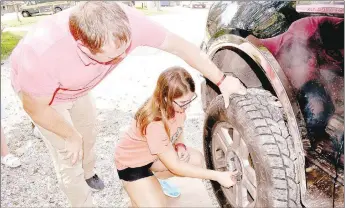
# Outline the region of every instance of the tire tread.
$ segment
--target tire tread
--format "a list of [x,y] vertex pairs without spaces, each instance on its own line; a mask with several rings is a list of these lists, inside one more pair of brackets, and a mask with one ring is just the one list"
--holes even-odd
[[[293,142],[284,121],[283,110],[280,104],[274,104],[280,101],[267,91],[259,89],[249,89],[244,101],[240,102],[236,102],[237,106],[235,106],[245,114],[247,118],[251,120],[258,135],[256,139],[261,141],[257,142],[264,150],[261,152],[266,152],[266,156],[269,161],[267,164],[275,164],[270,167],[274,169],[284,170],[285,174],[284,179],[279,176],[275,176],[273,170],[272,175],[273,184],[280,187],[272,187],[281,193],[277,194],[272,194],[273,201],[278,203],[272,206],[277,207],[281,206],[288,207],[298,207],[296,203],[299,199],[298,189],[299,183],[296,176],[297,172],[297,165],[296,154],[293,148]],[[272,139],[266,141],[269,135],[273,137],[274,141],[272,144]],[[277,162],[277,158],[281,160],[281,162]],[[255,106],[254,107],[248,107],[248,105]],[[243,107],[244,103],[247,107]],[[281,186],[286,188],[287,189],[281,188]],[[293,188],[287,188],[289,187],[295,187]],[[284,194],[280,192],[286,192]]]
[[[297,159],[293,141],[284,118],[284,112],[281,105],[276,97],[264,89],[248,89],[246,95],[232,95],[230,98],[230,106],[229,110],[225,110],[223,106],[224,104],[222,95],[217,96],[211,103],[206,113],[215,112],[215,107],[220,112],[224,111],[228,113],[227,117],[231,116],[235,116],[239,123],[248,127],[243,131],[249,131],[254,132],[253,138],[249,138],[249,143],[254,143],[260,149],[260,153],[265,159],[265,164],[269,166],[271,190],[270,195],[270,207],[301,207],[300,198],[300,186],[297,175]],[[207,122],[204,126],[207,127]]]

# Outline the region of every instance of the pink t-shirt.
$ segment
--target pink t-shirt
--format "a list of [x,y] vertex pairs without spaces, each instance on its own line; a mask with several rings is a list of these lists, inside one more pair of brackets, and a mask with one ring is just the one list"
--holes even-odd
[[[61,102],[72,101],[84,95],[93,88],[109,74],[119,63],[115,64],[100,64],[92,60],[84,54],[80,52],[74,39],[69,30],[68,20],[70,11],[74,8],[71,8],[50,16],[35,25],[25,37],[21,40],[13,51],[10,58],[12,68],[11,75],[12,85],[16,92],[22,90],[36,96],[52,96],[51,103],[55,104]],[[158,48],[164,41],[168,31],[165,28],[154,22],[137,10],[124,5],[124,10],[128,17],[130,24],[132,34],[130,47],[126,51],[128,54],[138,46],[148,46]]]
[[170,132],[171,137],[169,138],[166,132],[162,121],[158,121],[150,123],[147,127],[145,136],[142,136],[139,129],[136,125],[136,121],[133,120],[130,127],[121,137],[119,142],[116,146],[115,151],[115,163],[118,170],[121,170],[130,167],[132,168],[146,165],[158,159],[157,153],[158,154],[165,152],[169,149],[173,148],[172,144],[175,143],[176,139],[182,134],[184,123],[186,117],[186,113],[175,113],[175,118],[168,120],[168,125]]

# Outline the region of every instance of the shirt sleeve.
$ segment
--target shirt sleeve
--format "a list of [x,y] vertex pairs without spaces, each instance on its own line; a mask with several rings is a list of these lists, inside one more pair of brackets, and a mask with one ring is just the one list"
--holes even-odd
[[155,154],[154,155],[162,153],[166,151],[173,146],[170,144],[169,138],[166,132],[163,124],[159,123],[151,123],[147,126],[146,133],[146,137],[147,141],[151,154]]
[[30,47],[26,46],[22,46],[21,50],[19,51],[11,57],[12,62],[16,62],[13,65],[15,73],[16,81],[19,85],[21,90],[22,90],[29,94],[36,96],[52,96],[56,90],[59,86],[59,81],[58,83],[57,78],[52,75],[50,67],[55,67],[53,66],[48,66],[49,60],[45,60],[45,56],[38,56]]
[[127,12],[126,12],[130,22],[132,33],[132,41],[136,43],[137,43],[138,46],[147,46],[157,48],[162,45],[168,33],[168,30],[158,23],[152,20],[141,12],[136,9],[132,8],[127,8]]

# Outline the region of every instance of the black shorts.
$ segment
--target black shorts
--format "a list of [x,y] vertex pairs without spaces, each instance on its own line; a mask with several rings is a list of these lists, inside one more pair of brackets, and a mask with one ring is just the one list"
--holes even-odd
[[128,182],[139,180],[139,179],[149,177],[154,175],[150,169],[151,165],[152,167],[153,162],[144,166],[133,168],[128,168],[121,170],[117,170],[118,172],[119,178],[125,181],[130,181]]

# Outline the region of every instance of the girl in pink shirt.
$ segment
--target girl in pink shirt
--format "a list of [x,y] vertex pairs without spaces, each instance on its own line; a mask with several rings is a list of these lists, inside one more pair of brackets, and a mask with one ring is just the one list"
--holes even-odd
[[184,146],[183,128],[186,117],[185,110],[196,97],[195,90],[195,84],[190,74],[184,69],[180,67],[173,67],[166,70],[159,76],[156,88],[153,94],[143,106],[138,110],[130,127],[123,135],[115,150],[115,162],[119,177],[122,181],[125,189],[130,197],[134,207],[166,207],[165,197],[157,178],[166,178],[174,176],[188,177],[213,180],[218,182],[225,187],[229,187],[235,185],[234,172],[222,172],[205,169],[203,157],[200,151]]

